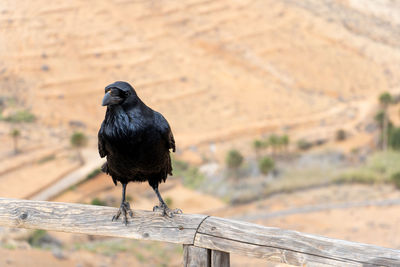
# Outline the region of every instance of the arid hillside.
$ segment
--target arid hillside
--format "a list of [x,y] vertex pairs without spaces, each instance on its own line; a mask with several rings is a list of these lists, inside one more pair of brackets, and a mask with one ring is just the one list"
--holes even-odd
[[97,130],[105,111],[100,105],[104,86],[116,80],[127,80],[133,84],[144,101],[164,114],[172,125],[180,149],[195,145],[250,138],[275,131],[287,131],[295,135],[309,134],[329,136],[339,127],[355,130],[356,123],[363,120],[375,103],[377,94],[385,90],[397,92],[399,88],[400,36],[397,3],[390,1],[375,1],[367,5],[360,1],[331,0],[281,1],[264,0],[172,1],[32,1],[7,1],[0,7],[0,66],[1,94],[23,99],[26,108],[30,108],[42,124],[54,127],[78,121],[84,123],[92,134]]
[[[180,207],[187,213],[199,213],[254,222],[261,224],[400,249],[400,238],[394,238],[399,231],[400,192],[391,182],[391,174],[400,173],[398,152],[376,153],[381,131],[374,118],[379,108],[378,96],[384,91],[391,92],[397,103],[388,107],[389,117],[395,127],[400,126],[400,2],[389,0],[170,0],[54,0],[2,0],[0,6],[0,155],[0,197],[35,199],[103,205],[119,207],[120,185],[116,189],[108,175],[99,174],[102,161],[97,154],[97,132],[105,112],[101,104],[105,86],[117,80],[125,80],[133,85],[144,102],[164,115],[171,124],[178,145],[174,161],[174,176],[159,188],[171,207]],[[26,266],[28,257],[32,266],[181,266],[181,247],[166,244],[59,233],[0,228],[0,265]],[[261,173],[257,151],[252,147],[254,140],[266,140],[273,134],[290,138],[290,144],[278,151],[270,147],[261,151],[277,162],[268,173]],[[128,197],[133,209],[151,210],[157,198],[146,183],[128,185]],[[228,149],[238,149],[244,156],[242,168],[231,173],[224,162]],[[72,149],[70,139],[75,131],[81,131],[89,137],[85,149]],[[266,262],[232,255],[232,266],[265,266]],[[314,148],[302,150],[297,141],[303,141]],[[345,136],[342,141],[336,137],[340,129]],[[53,197],[37,198],[45,193]]]

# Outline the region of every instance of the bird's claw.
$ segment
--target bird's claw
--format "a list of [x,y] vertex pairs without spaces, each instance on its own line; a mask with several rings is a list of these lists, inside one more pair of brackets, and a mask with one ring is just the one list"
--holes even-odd
[[127,215],[128,213],[130,217],[133,217],[133,211],[131,210],[129,202],[122,202],[120,207],[116,215],[113,216],[112,221],[117,221],[121,214],[123,214],[124,218],[124,222],[126,226],[128,223],[128,219]]
[[166,216],[170,218],[171,218],[176,214],[182,214],[182,210],[180,209],[170,209],[167,205],[163,204],[158,205],[160,206],[154,206],[153,209],[154,212],[161,212],[162,216]]

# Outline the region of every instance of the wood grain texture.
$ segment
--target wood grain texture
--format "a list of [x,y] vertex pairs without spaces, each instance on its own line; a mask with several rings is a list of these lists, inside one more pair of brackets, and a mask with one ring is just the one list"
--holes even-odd
[[211,267],[211,251],[208,249],[197,247],[190,245],[184,245],[184,267]]
[[[162,241],[194,246],[185,246],[185,261],[189,264],[196,261],[204,262],[206,257],[209,266],[213,262],[229,263],[229,253],[236,253],[253,257],[265,258],[266,260],[282,262],[295,265],[320,266],[326,265],[333,266],[400,266],[400,250],[396,250],[387,248],[329,238],[276,228],[262,226],[250,223],[201,215],[179,214],[172,218],[162,217],[159,213],[135,210],[133,216],[126,227],[121,220],[115,222],[111,221],[112,216],[117,212],[117,208],[77,204],[10,199],[0,198],[0,226],[38,229],[95,235],[132,238],[146,240]],[[208,251],[205,258],[204,251]],[[197,254],[202,255],[195,259]]]
[[283,262],[296,265],[300,265],[312,263],[324,264],[336,266],[400,266],[400,250],[396,250],[387,248],[347,241],[334,239],[287,230],[283,230],[278,228],[266,227],[254,224],[244,222],[213,217],[209,217],[203,221],[197,232],[194,244],[196,246],[213,249],[255,257],[265,258],[269,260]]
[[37,229],[96,235],[131,238],[149,240],[162,241],[183,244],[192,244],[197,227],[206,216],[202,215],[192,215],[178,214],[172,218],[164,217],[155,212],[135,210],[133,218],[129,218],[129,223],[126,227],[121,220],[111,222],[113,216],[117,212],[117,208],[98,206],[66,203],[22,200],[0,198],[0,226]]
[[230,267],[230,254],[226,252],[222,251],[215,250],[211,250],[211,267]]

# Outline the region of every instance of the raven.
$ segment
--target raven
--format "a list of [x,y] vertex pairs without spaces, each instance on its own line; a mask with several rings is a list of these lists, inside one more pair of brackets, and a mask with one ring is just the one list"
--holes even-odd
[[154,207],[152,211],[161,211],[163,216],[171,217],[177,213],[183,212],[178,209],[173,210],[169,209],[159,193],[158,187],[161,182],[165,182],[168,174],[172,176],[172,170],[170,152],[170,148],[175,153],[175,141],[170,127],[167,121],[160,113],[153,110],[142,102],[133,88],[129,83],[121,81],[117,81],[105,87],[105,95],[103,99],[102,105],[107,107],[105,118],[101,125],[98,135],[98,148],[101,158],[106,157],[107,160],[102,167],[102,171],[110,175],[116,186],[118,180],[122,185],[122,199],[120,207],[117,213],[112,219],[113,221],[118,219],[123,213],[125,225],[128,223],[127,214],[132,217],[133,213],[125,197],[126,193],[126,187],[129,182],[142,182],[147,181],[155,192],[159,200],[160,204]]

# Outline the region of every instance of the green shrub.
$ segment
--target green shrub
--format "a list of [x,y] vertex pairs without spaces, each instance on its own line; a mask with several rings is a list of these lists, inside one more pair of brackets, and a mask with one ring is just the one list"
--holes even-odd
[[354,169],[351,169],[343,173],[334,179],[335,182],[340,183],[365,183],[369,184],[376,183],[385,183],[392,182],[392,176],[397,173],[400,173],[400,153],[395,151],[390,150],[388,151],[375,153],[368,157],[366,164],[365,164]]
[[187,162],[179,160],[173,159],[172,162],[172,166],[174,171],[178,172],[187,170],[189,168],[189,164]]
[[390,150],[388,151],[375,153],[370,156],[367,161],[367,169],[374,171],[375,173],[382,174],[381,176],[383,180],[388,181],[390,180],[391,175],[397,172],[400,172],[400,153],[396,151],[392,151]]
[[198,188],[203,183],[204,179],[204,178],[203,174],[199,172],[198,168],[194,167],[190,167],[189,169],[182,173],[182,175],[183,185],[189,188],[194,189]]
[[255,150],[259,150],[263,148],[264,145],[262,141],[257,139],[253,141],[253,147]]
[[396,187],[396,188],[400,189],[400,172],[399,172],[392,174],[391,179],[391,180],[394,184]]
[[28,241],[29,244],[34,247],[40,247],[43,240],[47,234],[48,233],[44,230],[38,229],[40,230],[36,230],[29,236]]
[[21,134],[19,130],[17,129],[13,129],[10,133],[11,137],[13,138],[14,152],[16,155],[19,151],[18,144],[18,140]]
[[202,173],[199,172],[198,168],[194,166],[190,166],[190,164],[184,161],[177,160],[173,158],[172,160],[173,174],[174,176],[179,177],[181,178],[183,185],[189,188],[194,189],[198,188],[203,182],[205,178]]
[[238,169],[241,165],[243,162],[243,157],[241,153],[237,150],[233,149],[229,151],[226,157],[226,163],[228,167],[229,168],[234,169]]
[[386,92],[382,93],[379,97],[379,102],[384,106],[388,106],[388,105],[393,103],[393,99],[392,95],[388,92]]
[[173,203],[173,199],[171,197],[167,197],[164,199],[166,204],[168,205],[166,206],[171,206]]
[[285,148],[289,145],[290,141],[290,137],[289,136],[285,134],[286,135],[282,135],[280,138],[280,142]]
[[298,149],[303,150],[307,150],[311,148],[312,147],[312,143],[304,139],[300,139],[299,141],[298,139],[297,145]]
[[374,118],[377,123],[381,129],[383,127],[383,123],[385,115],[385,112],[383,110],[379,110],[376,114]]
[[400,127],[396,128],[395,128],[390,131],[389,140],[389,145],[392,149],[399,150],[400,150]]
[[263,150],[269,147],[268,141],[264,141],[257,139],[253,141],[252,146],[254,150],[257,159],[260,155],[262,151]]
[[126,197],[126,201],[128,202],[132,202],[133,201],[133,197],[131,195],[127,194]]
[[94,198],[93,200],[92,198],[91,204],[94,205],[102,206],[106,206],[106,205],[105,201],[101,200],[98,198]]
[[268,140],[268,144],[272,149],[274,153],[281,145],[281,139],[278,135],[274,134],[273,134],[269,136]]
[[34,122],[36,118],[34,114],[31,113],[27,110],[20,110],[2,119],[8,122],[18,123],[23,122]]
[[69,187],[68,190],[73,191],[75,191],[77,189],[77,185],[73,185]]
[[257,140],[254,140],[252,145],[257,157],[258,157],[261,150],[266,147],[265,144],[267,143],[265,143],[260,140],[256,139]]
[[259,168],[261,173],[265,175],[266,175],[274,168],[275,164],[272,158],[265,156],[259,160]]
[[268,139],[268,143],[272,146],[279,144],[280,140],[280,137],[279,136],[275,134],[271,134]]
[[87,145],[88,139],[86,135],[83,133],[78,131],[76,132],[75,132],[71,135],[70,142],[73,148],[75,148],[77,152],[77,157],[81,165],[85,164],[84,163],[84,159],[81,152],[81,148],[82,148]]
[[21,134],[20,130],[16,129],[13,129],[10,133],[10,135],[14,138],[16,138],[20,136]]
[[87,138],[85,134],[81,132],[74,132],[71,137],[70,140],[72,146],[77,148],[84,147],[87,143]]

